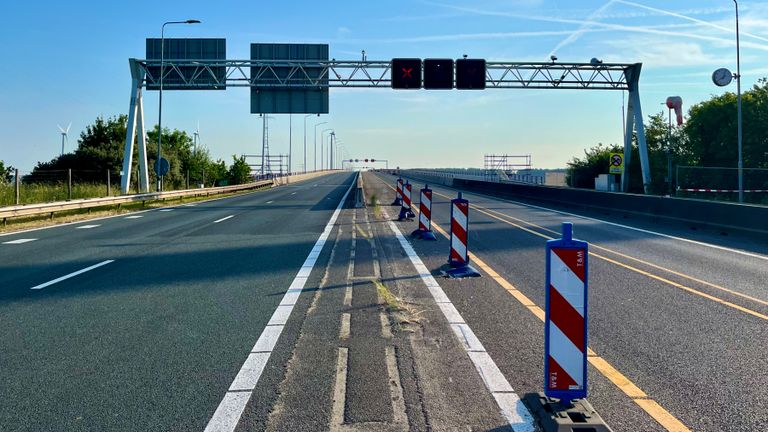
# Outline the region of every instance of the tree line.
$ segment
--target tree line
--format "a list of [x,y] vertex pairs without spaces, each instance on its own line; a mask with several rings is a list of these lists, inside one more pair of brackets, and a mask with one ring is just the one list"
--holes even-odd
[[[666,180],[668,172],[668,156],[672,161],[673,166],[718,167],[736,168],[738,159],[737,146],[737,113],[736,94],[729,92],[691,106],[684,126],[678,127],[673,123],[670,134],[667,115],[664,111],[650,116],[644,124],[648,149],[652,180],[651,189],[655,194],[663,194],[669,191]],[[748,168],[768,168],[768,83],[768,79],[764,78],[742,94],[743,130],[743,167]],[[572,158],[567,165],[566,182],[571,187],[594,188],[594,177],[608,173],[610,152],[623,152],[623,144],[604,145],[600,143],[584,152],[584,156]],[[642,193],[643,188],[636,137],[634,133],[630,171],[630,192]],[[707,171],[706,176],[718,175],[729,177],[721,179],[706,179],[713,184],[734,185],[736,172],[721,172]],[[768,175],[755,179],[752,188],[768,187]],[[675,180],[673,171],[671,181]]]
[[[71,169],[77,176],[79,181],[104,182],[105,171],[110,171],[116,180],[122,171],[127,120],[126,114],[113,117],[98,117],[80,133],[77,146],[73,152],[60,155],[47,162],[38,162],[31,173],[23,177],[23,182],[38,183],[53,181],[61,177],[52,177],[47,173]],[[244,156],[238,157],[234,155],[232,163],[228,166],[223,159],[213,160],[208,149],[200,144],[196,146],[192,137],[184,131],[162,128],[162,157],[170,162],[170,170],[164,177],[164,184],[166,189],[180,189],[186,187],[186,182],[208,186],[246,183],[252,180],[249,167]],[[147,155],[149,170],[150,184],[155,183],[157,178],[153,168],[157,158],[157,140],[159,132],[157,126],[152,130],[147,132]],[[136,148],[133,156],[132,173],[138,173],[138,149]],[[138,176],[133,176],[133,183],[137,182]]]

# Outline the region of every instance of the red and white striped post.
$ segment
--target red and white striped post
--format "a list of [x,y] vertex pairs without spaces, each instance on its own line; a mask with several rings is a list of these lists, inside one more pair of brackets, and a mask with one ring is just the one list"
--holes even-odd
[[572,224],[567,222],[563,224],[563,238],[547,241],[546,254],[545,356],[545,375],[544,392],[547,397],[559,399],[567,403],[574,399],[582,399],[587,397],[587,337],[588,321],[587,317],[588,295],[588,243],[572,239]]
[[396,195],[395,199],[391,205],[394,206],[402,206],[403,186],[403,182],[402,178],[398,178],[396,184]]
[[445,272],[447,276],[456,278],[471,277],[476,277],[481,275],[469,265],[468,238],[469,204],[468,200],[462,198],[462,194],[460,191],[457,198],[451,201],[450,249],[448,262],[451,269]]
[[417,230],[413,231],[411,235],[426,240],[437,240],[434,234],[431,230],[431,217],[432,195],[432,191],[427,185],[422,189],[420,191],[419,214],[419,226]]
[[398,220],[401,221],[412,218],[416,215],[412,212],[412,199],[411,201],[412,193],[412,185],[407,182],[403,185],[402,192],[402,204],[401,209]]

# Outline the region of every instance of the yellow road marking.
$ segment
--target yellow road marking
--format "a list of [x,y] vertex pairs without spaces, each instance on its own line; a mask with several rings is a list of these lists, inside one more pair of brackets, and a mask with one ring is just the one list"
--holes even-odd
[[[627,255],[611,249],[591,243],[589,244],[594,248],[608,252],[626,259],[631,260],[656,269],[661,270],[680,277],[738,296],[764,305],[768,306],[768,302],[727,288],[677,271],[637,258]],[[539,229],[559,235],[557,231],[529,222],[495,210],[485,208],[474,204],[474,208],[483,210],[535,227]],[[449,199],[450,197],[439,194],[439,195]]]
[[[588,348],[587,355],[588,361],[603,375],[669,432],[691,432],[686,426],[633,383],[630,379],[625,376],[604,359],[596,354],[594,350]],[[545,312],[531,300],[500,275],[476,255],[470,252],[469,256],[472,261],[530,311],[543,322],[545,318]],[[432,220],[432,227],[446,238],[450,239],[449,234]],[[520,228],[540,236],[547,237],[541,234],[520,226]],[[418,213],[418,209],[413,208],[414,212]],[[391,186],[387,186],[394,190]]]
[[[590,251],[590,255],[629,270],[656,280],[674,287],[723,305],[740,311],[764,320],[768,320],[768,315],[763,314],[750,309],[714,296],[654,274],[596,253]],[[646,264],[652,267],[668,271],[673,274],[712,286],[719,289],[739,295],[740,294],[726,288],[720,287],[674,271],[649,263],[643,261],[590,243],[590,246]],[[517,228],[548,240],[552,240],[554,238],[530,229],[496,215],[490,212],[498,213],[491,210],[487,211],[481,206],[473,205],[472,208],[490,217]],[[550,232],[557,232],[531,223],[525,222],[529,224]],[[757,301],[761,303],[767,303],[742,294],[740,296]],[[521,220],[501,213],[498,214],[520,221]],[[440,196],[450,198],[442,194],[434,193]]]

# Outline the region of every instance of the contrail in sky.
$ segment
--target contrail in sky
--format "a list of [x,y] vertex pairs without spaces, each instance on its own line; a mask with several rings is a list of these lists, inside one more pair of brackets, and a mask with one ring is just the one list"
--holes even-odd
[[[577,30],[567,37],[562,41],[554,48],[550,51],[549,56],[553,55],[561,48],[574,42],[580,38],[589,28],[591,24],[584,23]],[[594,19],[613,4],[617,1],[615,0],[609,0],[608,2],[588,16],[586,20],[590,21]]]
[[[709,26],[715,28],[729,32],[733,32],[733,29],[722,26],[706,21],[695,18],[677,13],[656,8],[625,0],[612,0],[615,2],[639,8],[658,13],[682,19],[703,25]],[[754,38],[763,41],[768,42],[768,39],[760,36],[740,31],[740,35]]]

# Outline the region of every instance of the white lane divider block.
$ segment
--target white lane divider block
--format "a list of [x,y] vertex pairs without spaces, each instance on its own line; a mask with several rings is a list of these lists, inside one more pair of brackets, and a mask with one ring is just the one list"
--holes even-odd
[[3,244],[22,244],[38,240],[35,238],[22,238],[18,239],[4,242],[1,243]]
[[141,215],[131,215],[133,216],[128,216],[123,219],[136,219],[144,217]]
[[102,225],[97,224],[93,224],[95,225],[84,225],[76,227],[76,229],[92,229],[100,226]]

